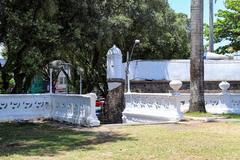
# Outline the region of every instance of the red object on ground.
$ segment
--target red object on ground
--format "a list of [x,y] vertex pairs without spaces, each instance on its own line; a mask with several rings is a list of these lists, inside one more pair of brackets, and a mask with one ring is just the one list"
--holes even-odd
[[97,100],[96,103],[96,107],[103,106],[104,102],[104,101]]

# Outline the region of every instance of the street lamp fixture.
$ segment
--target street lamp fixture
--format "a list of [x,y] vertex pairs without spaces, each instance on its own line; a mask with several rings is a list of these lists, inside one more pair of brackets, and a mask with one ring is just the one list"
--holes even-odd
[[131,51],[130,56],[128,51],[127,53],[127,60],[126,75],[126,79],[125,84],[126,82],[126,87],[124,88],[127,88],[127,93],[131,93],[130,86],[130,81],[129,74],[130,76],[129,71],[129,61],[131,61],[131,58],[133,54],[134,50],[136,46],[136,45],[140,43],[140,40],[136,39],[134,42],[134,44]]

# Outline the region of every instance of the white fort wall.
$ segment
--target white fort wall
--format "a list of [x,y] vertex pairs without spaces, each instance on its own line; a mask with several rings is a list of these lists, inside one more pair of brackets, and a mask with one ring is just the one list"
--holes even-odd
[[[178,79],[182,81],[190,81],[190,60],[161,60],[157,61],[145,60],[136,60],[130,62],[129,69],[129,76],[131,80],[167,80],[172,81],[170,80]],[[221,81],[225,80],[230,81],[240,81],[240,60],[204,60],[204,66],[205,70],[204,71],[205,81]],[[111,65],[109,64],[107,73],[108,79],[114,79],[118,78],[125,79],[126,62],[121,65],[117,63],[116,67],[111,61]]]
[[[148,80],[152,81],[157,80],[155,81],[163,80],[168,81],[175,80],[179,80],[187,82],[190,81],[190,60],[135,60],[130,62],[129,67],[129,79],[136,81]],[[214,81],[240,81],[240,60],[204,60],[204,80],[209,82]],[[108,80],[120,79],[124,80],[126,77],[126,63],[119,64],[120,59],[118,60],[116,59],[107,64],[107,76]],[[109,87],[109,91],[119,86],[121,84],[116,82],[112,81],[108,83]],[[114,65],[116,60],[118,65]]]
[[[177,79],[183,81],[190,81],[190,60],[163,60],[159,61],[141,60],[130,61],[130,79],[133,80],[169,80],[169,81]],[[205,81],[240,81],[240,61],[238,60],[204,60],[204,75]],[[123,73],[122,76],[123,80],[125,77],[125,73]],[[124,64],[123,67],[125,66]]]
[[99,126],[100,123],[96,116],[95,106],[96,98],[95,94],[80,95],[58,94],[23,94],[9,95],[0,95],[0,122],[29,120],[43,118],[52,118],[50,119],[71,123],[86,126]]

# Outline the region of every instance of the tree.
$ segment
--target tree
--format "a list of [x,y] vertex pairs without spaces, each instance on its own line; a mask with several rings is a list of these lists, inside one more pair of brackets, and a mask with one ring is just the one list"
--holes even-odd
[[26,93],[33,77],[38,72],[45,72],[44,68],[53,60],[59,59],[72,64],[72,70],[69,82],[75,92],[79,90],[79,75],[77,68],[83,68],[84,74],[84,92],[90,92],[95,88],[101,91],[103,95],[107,94],[106,74],[105,71],[106,54],[109,48],[115,43],[125,53],[130,49],[134,39],[139,38],[142,42],[133,58],[163,59],[182,58],[187,58],[190,52],[189,45],[189,22],[186,15],[174,13],[166,0],[154,0],[150,1],[134,0],[119,1],[115,0],[104,1],[98,0],[70,0],[66,1],[60,0],[41,0],[37,1],[29,0],[0,0],[0,42],[3,42],[7,49],[6,55],[8,60],[5,66],[0,70],[7,87],[7,82],[13,77],[16,83],[12,93]]
[[[2,0],[0,3],[1,8],[0,17],[0,21],[1,25],[0,30],[0,41],[3,42],[7,50],[6,54],[7,60],[6,64],[1,70],[4,76],[3,79],[6,82],[2,84],[8,85],[7,83],[11,77],[12,74],[15,81],[15,85],[11,93],[26,93],[31,84],[31,81],[34,75],[38,72],[48,63],[55,57],[54,51],[57,47],[58,43],[58,38],[60,26],[58,24],[54,23],[52,19],[56,12],[57,11],[53,8],[54,4],[53,1],[47,0],[42,1],[20,0],[15,0],[11,1],[7,0]],[[2,88],[7,89],[6,86]]]
[[225,6],[227,10],[219,10],[217,14],[217,20],[214,24],[214,28],[215,40],[216,42],[220,42],[224,40],[226,40],[230,41],[230,43],[224,46],[220,47],[217,51],[220,53],[230,53],[235,52],[240,50],[240,25],[239,21],[240,17],[240,1],[238,0],[226,0],[225,2]]
[[[217,43],[227,40],[230,43],[225,44],[217,49],[216,48],[216,52],[220,54],[231,53],[236,52],[240,50],[240,37],[239,39],[240,26],[238,22],[238,20],[240,17],[240,2],[236,0],[226,0],[225,3],[226,10],[219,10],[217,14],[215,15],[218,17],[217,20],[214,24],[214,41]],[[207,40],[209,37],[209,26],[205,25],[204,31],[204,35]]]
[[209,50],[210,52],[214,52],[214,40],[213,29],[214,31],[213,25],[213,21],[214,21],[213,19],[214,15],[213,11],[214,13],[213,8],[213,0],[209,0]]
[[203,0],[192,0],[191,3],[191,46],[192,48],[190,60],[190,90],[191,94],[190,103],[190,107],[189,112],[206,112],[204,98],[204,65],[203,54],[204,50],[203,41]]

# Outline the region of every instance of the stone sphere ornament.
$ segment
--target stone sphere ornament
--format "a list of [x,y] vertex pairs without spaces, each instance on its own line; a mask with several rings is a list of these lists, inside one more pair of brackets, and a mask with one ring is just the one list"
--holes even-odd
[[169,84],[170,86],[174,91],[174,92],[178,92],[179,90],[182,86],[182,81],[178,80],[172,80],[172,82],[171,80]]
[[226,93],[229,88],[230,88],[230,84],[226,81],[221,81],[223,82],[219,83],[219,87],[222,91],[222,93]]

